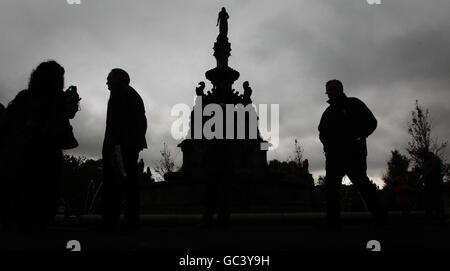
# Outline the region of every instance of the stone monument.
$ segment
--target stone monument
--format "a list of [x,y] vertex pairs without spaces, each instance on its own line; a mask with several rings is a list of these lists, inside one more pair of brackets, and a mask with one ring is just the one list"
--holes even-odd
[[231,45],[228,38],[228,15],[224,7],[216,20],[219,27],[219,33],[213,48],[217,66],[205,72],[205,77],[212,83],[212,88],[205,93],[206,84],[202,80],[195,89],[196,97],[195,104],[191,114],[190,129],[185,139],[178,145],[181,149],[183,154],[182,166],[179,171],[165,174],[163,182],[154,182],[146,186],[141,195],[143,202],[142,208],[144,213],[200,213],[204,211],[205,195],[207,182],[211,181],[211,173],[223,173],[231,187],[231,203],[233,212],[292,212],[309,210],[313,185],[312,175],[307,172],[302,173],[294,172],[287,174],[269,170],[267,159],[268,142],[263,140],[258,130],[258,119],[256,111],[252,105],[251,96],[253,92],[248,81],[244,81],[242,95],[233,88],[233,84],[240,76],[239,72],[228,66],[228,60],[231,55]]
[[[228,66],[228,60],[231,54],[231,45],[228,39],[228,15],[224,7],[218,16],[219,34],[213,48],[217,66],[205,72],[205,76],[211,83],[213,88],[204,94],[205,83],[201,81],[196,89],[196,104],[192,112],[188,139],[183,140],[179,145],[183,153],[183,161],[181,172],[187,179],[203,177],[205,170],[205,166],[212,166],[211,161],[225,161],[234,172],[235,180],[263,177],[267,169],[267,149],[268,143],[262,139],[258,130],[258,119],[255,110],[252,106],[251,96],[252,92],[248,80],[243,85],[244,91],[241,95],[233,88],[233,84],[240,76],[239,72]],[[213,138],[205,138],[204,127],[213,116],[204,117],[202,113],[206,106],[214,104],[224,113],[216,117],[223,118],[218,122],[223,124],[221,131]],[[221,143],[226,145],[226,152],[216,153],[212,149],[217,141],[222,141]],[[211,156],[226,156],[218,159]],[[234,130],[230,133],[230,128]]]

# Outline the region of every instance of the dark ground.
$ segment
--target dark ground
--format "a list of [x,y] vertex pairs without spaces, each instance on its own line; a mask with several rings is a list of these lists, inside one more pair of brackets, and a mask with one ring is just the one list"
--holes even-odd
[[31,232],[27,233],[9,232],[0,233],[0,250],[45,250],[65,251],[67,242],[72,239],[80,242],[82,251],[141,251],[168,252],[173,251],[184,252],[206,251],[261,252],[316,251],[323,250],[365,251],[367,242],[374,239],[380,241],[382,251],[450,250],[450,230],[448,217],[445,226],[426,222],[423,218],[423,213],[418,212],[413,214],[408,220],[403,219],[399,213],[390,213],[390,223],[382,229],[376,229],[373,225],[370,214],[364,213],[343,213],[343,229],[339,232],[329,232],[322,227],[324,218],[324,213],[284,214],[234,214],[228,229],[206,229],[199,226],[201,219],[201,215],[142,215],[142,225],[140,230],[136,232],[126,232],[106,233],[94,231],[92,227],[100,222],[100,216],[84,216],[79,220],[63,220],[61,216],[54,227],[49,228],[47,232]]

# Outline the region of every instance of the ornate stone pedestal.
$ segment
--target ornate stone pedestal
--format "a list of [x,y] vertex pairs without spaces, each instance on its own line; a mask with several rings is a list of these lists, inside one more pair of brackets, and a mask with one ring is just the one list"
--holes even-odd
[[[197,99],[191,115],[190,131],[186,139],[179,144],[183,154],[183,163],[179,172],[168,173],[164,176],[166,181],[153,184],[143,196],[144,208],[156,212],[202,212],[205,195],[205,183],[218,174],[226,175],[226,181],[230,183],[232,211],[244,211],[256,212],[273,211],[299,211],[305,209],[305,204],[299,204],[308,192],[301,181],[293,181],[269,172],[267,164],[267,149],[268,143],[261,138],[258,129],[256,111],[252,108],[251,89],[247,81],[243,86],[243,95],[233,89],[233,84],[240,76],[239,72],[228,66],[231,48],[227,35],[228,26],[226,21],[228,15],[220,20],[220,32],[214,45],[214,55],[218,66],[205,72],[205,77],[210,81],[213,87],[210,91],[204,93],[205,83],[201,81],[196,89]],[[203,132],[209,121],[221,115],[202,116],[203,111],[207,106],[212,106],[223,111],[221,122],[222,130],[213,139]],[[227,138],[227,124],[232,120],[234,131]],[[246,107],[247,111],[233,112],[239,107]],[[213,130],[218,129],[220,124],[216,123]],[[239,121],[244,121],[244,125],[239,126]]]

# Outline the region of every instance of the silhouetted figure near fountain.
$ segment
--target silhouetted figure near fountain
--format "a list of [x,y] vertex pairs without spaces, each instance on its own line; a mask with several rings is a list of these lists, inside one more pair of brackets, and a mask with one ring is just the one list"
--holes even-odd
[[421,168],[422,178],[424,185],[425,207],[425,214],[428,219],[433,219],[433,213],[435,213],[435,218],[440,222],[444,222],[445,220],[444,204],[443,193],[444,186],[443,185],[443,179],[442,170],[443,164],[440,158],[433,153],[428,151],[422,154],[423,160],[423,164]]
[[220,12],[219,12],[216,26],[219,26],[219,36],[227,37],[228,31],[228,22],[229,16],[224,7],[223,6]]
[[57,205],[59,198],[61,177],[62,149],[68,149],[75,148],[78,144],[74,137],[69,120],[73,118],[78,110],[79,98],[75,87],[71,86],[67,91],[63,91],[64,83],[64,68],[54,61],[48,61],[40,64],[31,74],[28,89],[19,92],[7,108],[0,122],[0,130],[2,131],[0,167],[2,186],[2,213],[6,224],[17,224],[20,230],[28,231],[37,227],[41,230],[45,230],[56,214]]
[[118,229],[122,204],[122,193],[125,189],[125,197],[126,201],[125,210],[126,229],[133,230],[138,230],[140,219],[140,205],[138,175],[138,160],[139,152],[147,147],[145,136],[147,127],[147,123],[144,104],[139,94],[129,85],[130,81],[129,75],[123,69],[113,69],[109,74],[107,78],[107,84],[110,91],[110,96],[108,104],[105,136],[104,140],[102,153],[103,157],[103,183],[102,200],[103,230],[108,231],[113,231]]
[[366,138],[377,128],[377,121],[372,113],[363,102],[356,98],[352,97],[347,97],[344,92],[342,83],[337,80],[331,80],[326,83],[326,93],[329,98],[328,103],[330,104],[323,114],[319,124],[320,139],[323,144],[326,158],[326,178],[327,220],[329,229],[340,229],[340,198],[341,184],[343,176],[347,174],[352,182],[359,190],[366,203],[367,207],[374,215],[376,219],[377,225],[382,225],[386,218],[386,213],[381,205],[376,189],[369,179],[366,172],[367,168],[367,153]]
[[233,161],[229,159],[233,152],[228,141],[224,139],[213,139],[208,142],[209,146],[206,155],[207,157],[205,166],[207,171],[206,190],[206,204],[203,216],[203,223],[205,227],[211,227],[213,223],[213,216],[217,213],[217,218],[218,226],[222,228],[228,228],[230,216],[231,185],[234,175]]

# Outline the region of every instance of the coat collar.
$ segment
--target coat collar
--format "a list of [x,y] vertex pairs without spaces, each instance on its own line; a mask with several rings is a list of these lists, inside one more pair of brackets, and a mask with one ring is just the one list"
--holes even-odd
[[341,93],[343,94],[339,97],[333,100],[329,99],[328,101],[327,99],[327,103],[331,104],[329,105],[334,105],[338,106],[343,104],[346,101],[347,97],[345,93]]

